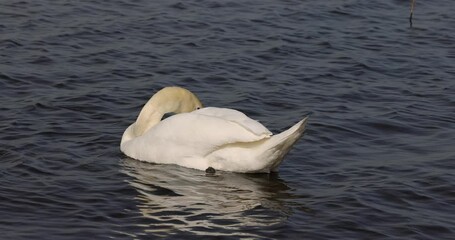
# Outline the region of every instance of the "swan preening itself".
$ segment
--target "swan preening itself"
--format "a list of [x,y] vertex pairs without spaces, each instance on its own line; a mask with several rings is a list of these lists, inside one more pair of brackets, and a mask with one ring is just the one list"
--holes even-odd
[[[284,157],[289,151],[295,142],[302,136],[307,121],[307,117],[302,120],[284,132],[274,135],[260,123],[233,109],[210,107],[203,108],[198,98],[192,92],[180,87],[166,87],[156,93],[144,106],[135,122],[128,127],[123,134],[120,147],[122,152],[132,158],[143,161],[162,164],[176,164],[182,166],[201,170],[212,169],[227,171],[248,173],[252,172],[267,173],[277,170]],[[167,113],[177,113],[163,120],[162,117]]]

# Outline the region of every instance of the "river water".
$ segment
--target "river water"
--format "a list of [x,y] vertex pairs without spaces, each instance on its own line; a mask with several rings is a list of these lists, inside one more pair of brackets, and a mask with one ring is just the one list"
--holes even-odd
[[[416,1],[413,28],[408,21],[410,2],[403,0],[280,1],[264,0],[226,1],[215,0],[179,1],[114,0],[110,1],[3,0],[0,4],[0,229],[1,239],[152,239],[158,237],[173,239],[203,238],[312,239],[449,239],[455,235],[455,30],[454,5],[452,0]],[[203,172],[171,165],[156,165],[129,159],[119,151],[119,142],[124,129],[134,121],[141,107],[155,91],[170,85],[184,86],[194,92],[206,106],[235,108],[258,120],[276,134],[307,115],[311,115],[306,133],[289,154],[277,174],[236,174],[224,172],[208,175]]]

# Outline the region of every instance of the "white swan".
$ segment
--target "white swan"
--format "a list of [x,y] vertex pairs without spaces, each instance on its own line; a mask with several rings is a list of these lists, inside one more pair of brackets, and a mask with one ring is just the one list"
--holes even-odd
[[[122,152],[132,158],[149,162],[165,164],[175,164],[186,167],[202,170],[213,168],[219,170],[237,172],[261,172],[266,173],[277,170],[284,157],[296,141],[302,136],[307,121],[307,117],[280,134],[274,135],[260,123],[235,110],[231,109],[210,107],[204,108],[198,98],[188,90],[178,87],[166,87],[159,91],[145,104],[136,121],[127,128],[123,134],[120,147]],[[162,120],[161,119],[165,113],[179,113]]]

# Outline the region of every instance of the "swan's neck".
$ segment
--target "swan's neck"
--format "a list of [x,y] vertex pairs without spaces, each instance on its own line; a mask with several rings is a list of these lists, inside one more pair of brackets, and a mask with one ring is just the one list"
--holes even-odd
[[162,104],[161,106],[156,103],[157,102],[149,101],[143,108],[140,113],[135,123],[134,124],[132,131],[133,131],[134,137],[136,137],[140,136],[146,132],[151,128],[160,122],[165,113],[173,112],[165,109],[164,110]]
[[126,142],[131,140],[142,135],[151,128],[160,122],[162,118],[165,113],[161,113],[160,108],[154,107],[151,103],[150,105],[146,104],[140,113],[136,121],[127,128],[122,136],[121,145]]
[[154,126],[160,122],[165,113],[178,113],[189,112],[201,107],[203,107],[199,100],[194,94],[187,90],[179,87],[166,87],[154,94],[150,99],[143,107],[136,121],[126,129],[122,138],[122,143],[143,135],[145,133]]

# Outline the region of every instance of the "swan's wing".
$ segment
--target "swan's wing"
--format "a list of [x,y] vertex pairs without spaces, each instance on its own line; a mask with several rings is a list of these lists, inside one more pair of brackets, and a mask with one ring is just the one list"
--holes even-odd
[[262,124],[249,118],[242,113],[231,109],[214,108],[210,108],[191,112],[178,114],[168,118],[162,121],[147,132],[143,137],[149,137],[155,139],[166,139],[173,142],[184,145],[193,143],[199,146],[205,145],[220,146],[226,144],[241,142],[248,142],[257,141],[271,136],[271,132],[266,129]]
[[211,107],[207,107],[193,112],[193,114],[196,114],[213,117],[232,122],[238,124],[247,130],[259,136],[271,136],[272,134],[267,128],[257,121],[250,118],[243,113],[239,111],[233,109],[221,108]]
[[239,115],[242,113],[228,110],[213,109],[209,111],[196,111],[178,114],[165,119],[150,129],[143,135],[132,140],[128,145],[134,146],[135,151],[147,152],[147,154],[154,152],[172,153],[173,156],[204,156],[227,144],[258,141],[270,137],[271,133],[259,123],[244,116]]

